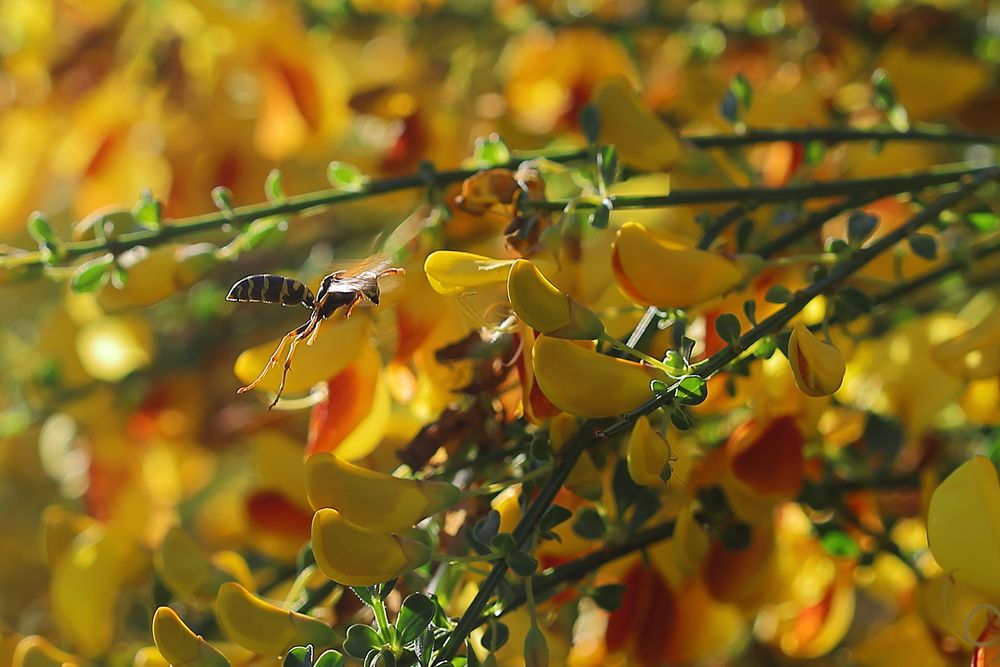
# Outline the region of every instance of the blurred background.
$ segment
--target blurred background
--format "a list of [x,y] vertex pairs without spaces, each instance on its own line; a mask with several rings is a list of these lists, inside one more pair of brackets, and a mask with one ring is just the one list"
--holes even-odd
[[[94,214],[131,209],[145,189],[163,203],[163,216],[176,219],[215,211],[212,188],[226,186],[236,206],[264,202],[267,173],[280,167],[286,194],[327,188],[326,163],[341,160],[376,178],[415,173],[424,160],[441,169],[458,167],[471,153],[476,139],[496,131],[513,150],[584,146],[576,118],[599,80],[619,73],[641,89],[644,101],[686,135],[732,131],[717,107],[735,73],[742,72],[755,91],[746,124],[759,127],[803,127],[842,123],[864,126],[882,119],[870,103],[869,75],[879,66],[888,72],[911,121],[940,121],[986,133],[999,133],[1000,6],[986,0],[645,1],[563,0],[530,3],[513,0],[151,0],[0,0],[0,246],[8,255],[35,248],[24,223],[33,210],[42,211],[61,238],[92,239]],[[65,271],[31,281],[0,275],[0,664],[6,664],[20,635],[38,633],[65,644],[76,632],[53,616],[48,557],[60,538],[91,520],[112,523],[149,548],[179,516],[207,549],[233,548],[288,563],[301,539],[296,508],[253,505],[250,473],[255,438],[276,439],[295,452],[308,414],[264,411],[260,402],[236,397],[232,365],[241,350],[274,338],[298,324],[300,312],[234,307],[223,299],[233,281],[252,272],[284,270],[309,281],[328,272],[332,263],[368,254],[377,238],[411,215],[426,193],[412,190],[365,200],[279,224],[253,249],[189,278],[176,270],[176,247],[129,278],[125,295],[106,286],[86,295],[69,293]],[[876,155],[868,146],[837,147],[829,161],[830,178],[891,174],[955,160],[955,149],[925,144],[890,144]],[[149,584],[126,580],[115,645],[148,642]],[[753,148],[746,156],[770,186],[788,181],[788,145]],[[387,436],[386,457],[421,424],[413,417]],[[183,239],[224,248],[235,232],[225,229]]]

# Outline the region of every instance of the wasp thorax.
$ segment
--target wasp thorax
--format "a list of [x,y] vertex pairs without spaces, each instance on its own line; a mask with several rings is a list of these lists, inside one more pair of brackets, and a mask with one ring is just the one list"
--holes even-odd
[[375,305],[379,305],[380,293],[380,289],[376,282],[364,287],[360,290],[364,297],[370,301]]

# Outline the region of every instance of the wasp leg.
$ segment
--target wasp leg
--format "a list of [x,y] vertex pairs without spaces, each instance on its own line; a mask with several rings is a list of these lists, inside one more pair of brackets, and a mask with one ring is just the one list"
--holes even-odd
[[314,317],[305,325],[295,331],[302,331],[292,339],[284,362],[281,380],[275,398],[268,407],[270,411],[277,403],[283,391],[287,377],[295,351],[299,343],[315,331],[319,324],[320,320]]
[[271,368],[276,365],[285,346],[288,341],[298,336],[309,327],[311,320],[292,331],[286,334],[281,340],[277,348],[266,365],[257,378],[247,385],[238,389],[237,394],[245,393],[255,387],[264,377]]
[[345,315],[345,319],[349,319],[352,313],[355,308],[362,300],[362,296],[358,293],[347,306],[347,309]]
[[325,320],[321,319],[318,319],[314,328],[307,341],[307,346],[312,346],[314,341],[316,338],[322,324]]
[[405,268],[397,267],[393,268],[386,269],[382,271],[378,274],[377,279],[380,279],[386,276],[392,275],[403,274],[405,273]]

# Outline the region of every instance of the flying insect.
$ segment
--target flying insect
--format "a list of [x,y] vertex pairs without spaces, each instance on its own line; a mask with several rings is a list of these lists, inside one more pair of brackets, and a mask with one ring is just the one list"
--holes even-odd
[[341,308],[345,308],[344,317],[349,318],[356,307],[365,301],[377,306],[381,297],[379,280],[387,276],[404,274],[404,268],[392,267],[392,259],[384,255],[373,255],[349,269],[334,271],[323,278],[315,295],[304,283],[294,279],[272,274],[258,274],[245,277],[235,283],[226,297],[227,301],[244,302],[275,303],[285,306],[302,305],[311,311],[308,320],[285,335],[258,377],[249,384],[238,389],[236,393],[241,394],[254,388],[277,363],[286,345],[288,350],[285,356],[281,380],[276,395],[269,408],[273,408],[281,396],[296,348],[304,339],[311,347],[323,322],[330,318]]

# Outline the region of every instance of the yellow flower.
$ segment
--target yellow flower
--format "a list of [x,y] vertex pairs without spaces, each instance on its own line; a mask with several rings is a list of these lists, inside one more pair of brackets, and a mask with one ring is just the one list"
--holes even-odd
[[584,347],[575,342],[540,335],[533,346],[533,366],[535,379],[547,398],[558,408],[576,416],[595,418],[620,415],[636,408],[651,397],[650,382],[655,379],[666,380],[666,375],[642,364],[601,354],[589,346]]
[[422,481],[402,479],[354,465],[328,453],[315,453],[306,462],[308,496],[314,509],[334,508],[344,519],[372,530],[388,532],[411,526],[426,517],[451,506],[461,498],[462,493],[457,487],[444,482]]
[[11,661],[12,667],[76,667],[84,662],[80,658],[60,650],[43,637],[36,635],[31,635],[23,638],[17,643]]
[[200,636],[191,631],[170,607],[159,607],[154,614],[152,626],[153,639],[160,654],[174,667],[227,667],[231,664],[223,655]]
[[507,488],[492,499],[490,503],[491,509],[497,511],[500,516],[499,532],[512,532],[521,519],[522,515],[522,510],[520,501],[521,489],[521,485],[517,484]]
[[441,250],[429,254],[424,265],[424,270],[431,287],[438,293],[444,296],[456,296],[462,294],[468,290],[488,285],[501,283],[507,280],[514,260],[501,260],[461,251]]
[[948,372],[968,380],[979,380],[997,377],[1000,372],[1000,304],[992,304],[992,308],[980,322],[964,333],[932,347],[930,356]]
[[716,253],[690,247],[690,241],[679,237],[671,238],[654,236],[642,225],[628,221],[619,230],[614,244],[612,260],[615,276],[620,287],[629,297],[638,303],[663,307],[690,307],[726,293],[739,285],[747,275],[749,267]]
[[159,548],[154,554],[154,565],[161,578],[170,589],[182,597],[193,598],[208,598],[213,597],[221,584],[227,581],[237,580],[246,585],[252,585],[253,579],[243,558],[234,552],[221,552],[210,559],[206,557],[196,543],[180,527],[175,527],[167,532]]
[[273,605],[255,596],[238,584],[230,582],[220,586],[216,606],[216,612],[223,631],[234,642],[262,656],[280,656],[292,646],[310,644],[321,646],[333,644],[333,634],[331,628],[315,618]]
[[645,106],[633,87],[624,76],[616,75],[603,80],[595,91],[592,101],[600,113],[601,123],[599,142],[603,144],[614,144],[623,162],[644,171],[663,171],[678,161],[682,154],[682,146],[675,132]]
[[558,338],[592,340],[600,337],[604,330],[604,325],[596,314],[561,292],[528,260],[517,260],[510,269],[507,284],[509,298],[515,313],[528,325],[543,334]]
[[798,388],[807,395],[816,397],[832,395],[839,389],[843,381],[846,365],[843,357],[836,347],[820,341],[799,321],[794,327],[788,343],[788,357]]
[[354,524],[343,518],[334,509],[320,509],[314,515],[312,525],[312,546],[317,563],[323,573],[331,579],[344,585],[365,586],[387,581],[426,562],[429,557],[429,550],[424,544],[400,535],[377,532]]
[[996,599],[1000,599],[1000,570],[995,566],[1000,560],[1000,486],[994,466],[987,458],[977,456],[954,471],[939,485],[932,495],[928,515],[928,542],[934,558],[943,569],[957,580],[983,592]]
[[669,446],[665,439],[653,430],[646,415],[637,420],[628,440],[627,449],[627,466],[629,474],[636,484],[658,488],[663,488],[665,483],[661,476],[664,469],[668,464],[670,455]]
[[168,244],[150,249],[141,246],[123,254],[119,259],[119,263],[127,272],[126,282],[120,289],[109,281],[102,286],[97,293],[97,303],[107,312],[147,306],[158,302],[191,285],[216,263],[213,244],[184,245]]

